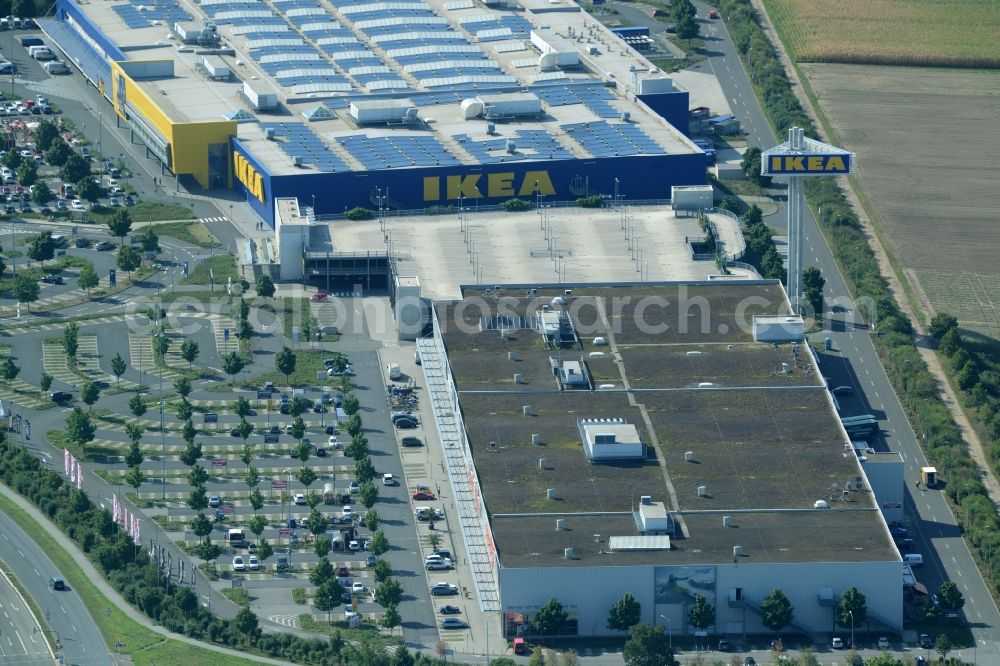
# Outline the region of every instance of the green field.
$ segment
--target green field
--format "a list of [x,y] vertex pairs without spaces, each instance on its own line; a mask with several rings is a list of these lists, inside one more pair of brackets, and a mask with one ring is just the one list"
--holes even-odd
[[231,255],[217,255],[209,259],[201,262],[194,266],[190,271],[189,277],[181,281],[188,284],[209,285],[213,283],[217,286],[225,287],[228,279],[232,279],[234,283],[238,283],[240,279],[237,269],[235,258]]
[[985,68],[1000,66],[1000,52],[996,45],[996,38],[1000,33],[1000,3],[980,0],[799,0],[762,0],[782,40],[799,62],[830,62],[868,64],[940,66]]
[[[194,215],[188,208],[178,205],[140,201],[127,209],[134,222],[143,222],[167,220],[181,220],[194,219]],[[117,209],[113,207],[96,207],[85,214],[86,221],[103,224],[110,220]]]
[[206,248],[219,247],[220,243],[214,238],[202,222],[169,222],[155,225],[154,229],[161,236],[168,236],[187,243]]

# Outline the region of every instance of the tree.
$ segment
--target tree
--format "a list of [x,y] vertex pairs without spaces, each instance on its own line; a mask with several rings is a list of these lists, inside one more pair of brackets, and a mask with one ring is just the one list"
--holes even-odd
[[376,502],[378,498],[378,488],[371,480],[360,484],[359,495],[362,503],[366,509],[370,509]]
[[741,162],[741,166],[748,179],[762,187],[766,187],[770,185],[770,177],[761,175],[761,158],[762,152],[760,148],[751,145],[744,153]]
[[304,522],[305,527],[309,530],[311,534],[318,536],[320,534],[324,533],[329,524],[328,519],[320,512],[317,509],[313,508]]
[[143,252],[155,253],[159,251],[159,235],[157,234],[152,226],[146,226],[140,234],[140,242]]
[[837,608],[837,621],[840,626],[846,628],[854,626],[862,626],[865,622],[867,618],[867,605],[865,595],[852,586],[843,592]]
[[545,659],[544,652],[541,646],[536,645],[533,650],[530,658],[529,659],[528,666],[545,666]]
[[78,407],[74,407],[66,419],[66,433],[71,443],[78,448],[83,448],[86,444],[94,439],[95,432],[95,428],[91,422],[90,417]]
[[236,428],[245,445],[247,439],[250,437],[254,430],[254,425],[241,418],[239,423]]
[[181,453],[179,457],[184,464],[190,466],[194,465],[202,456],[202,448],[200,444],[195,444],[192,442],[188,442],[185,448]]
[[689,624],[697,629],[705,630],[714,625],[716,620],[715,607],[709,603],[704,595],[696,594],[693,605],[689,611],[688,616],[688,620]]
[[537,633],[544,635],[557,635],[563,628],[569,616],[559,601],[554,598],[550,598],[539,609],[532,624]]
[[8,387],[10,390],[13,381],[18,375],[21,369],[13,363],[12,359],[8,356],[0,366],[0,373],[8,382]]
[[255,614],[247,606],[243,606],[238,612],[235,617],[233,623],[234,628],[242,634],[247,637],[248,641],[252,643],[255,642],[256,638],[259,633],[258,620]]
[[348,394],[344,399],[341,406],[345,413],[349,416],[355,415],[360,409],[360,404],[358,398],[352,394]]
[[345,449],[345,454],[356,459],[364,457],[369,455],[370,451],[368,444],[368,440],[364,435],[359,433],[358,435],[353,436],[350,442]]
[[630,632],[630,637],[624,646],[623,655],[626,666],[677,666],[679,662],[674,657],[674,653],[668,637],[663,632],[662,627],[643,623],[633,626]]
[[359,414],[354,414],[348,418],[345,428],[352,437],[357,435],[362,432],[362,423]]
[[240,459],[246,466],[250,466],[255,457],[254,447],[249,444],[244,444],[241,451],[240,455]]
[[428,543],[432,550],[436,551],[441,542],[442,538],[439,532],[434,531],[429,533],[428,538]]
[[188,378],[183,377],[176,379],[173,385],[174,390],[185,400],[192,390],[191,382]]
[[[57,138],[61,139],[59,130],[55,124],[48,120],[42,120],[39,124],[35,131],[34,137],[36,147],[43,152],[47,150]],[[9,162],[7,166],[14,168]],[[13,154],[17,151],[11,151]]]
[[249,498],[250,503],[255,513],[263,507],[265,500],[263,495],[258,488],[254,488],[251,492]]
[[198,513],[191,522],[191,528],[194,534],[199,537],[202,538],[209,536],[213,530],[213,523],[206,517],[204,513]]
[[316,588],[313,597],[313,604],[319,610],[328,613],[328,622],[330,622],[330,612],[341,604],[342,587],[334,580],[327,580]]
[[824,308],[823,295],[823,289],[825,285],[825,278],[823,278],[820,270],[815,267],[809,267],[803,271],[803,294],[806,300],[810,305],[817,316],[821,314]]
[[632,627],[638,624],[641,618],[641,605],[632,594],[626,593],[611,607],[607,624],[608,629],[620,631],[627,631]]
[[294,417],[298,417],[308,409],[308,404],[305,399],[304,399],[299,396],[294,396],[289,404],[289,414]]
[[943,334],[938,342],[938,347],[941,352],[950,357],[954,355],[962,349],[961,339],[957,328],[949,330]]
[[75,183],[90,174],[90,167],[89,162],[76,153],[69,156],[61,171],[64,181]]
[[318,477],[315,471],[307,467],[302,467],[296,474],[296,479],[308,488]]
[[369,551],[377,557],[379,557],[388,551],[390,547],[388,540],[383,531],[377,530],[374,535],[369,546]]
[[377,531],[379,525],[381,521],[379,514],[376,510],[368,510],[364,517],[364,524],[371,532]]
[[322,497],[317,493],[313,491],[306,492],[306,501],[310,509],[314,509],[322,503]]
[[54,166],[60,167],[64,166],[72,152],[69,146],[61,137],[57,137],[44,152],[45,161]]
[[[19,167],[22,160],[20,153],[16,150],[11,150],[0,159],[0,163],[14,171]],[[2,13],[2,8],[0,8],[0,13]],[[37,139],[36,144],[37,146]]]
[[249,530],[259,539],[265,528],[267,527],[268,523],[267,519],[264,516],[256,515],[252,517],[248,523]]
[[78,197],[93,203],[97,201],[102,195],[101,189],[91,176],[85,176],[76,183],[75,189]]
[[968,391],[978,383],[980,374],[978,366],[973,362],[969,362],[961,369],[956,376],[956,382],[962,391]]
[[953,647],[951,642],[947,634],[940,634],[935,643],[935,651],[940,655],[942,662]]
[[39,283],[30,274],[20,273],[15,276],[12,292],[14,296],[19,303],[25,303],[29,304],[37,300],[40,292]]
[[203,487],[197,487],[188,494],[187,503],[192,510],[199,511],[204,510],[208,505],[208,500]]
[[691,39],[697,37],[699,33],[699,26],[697,22],[693,17],[685,15],[677,20],[676,25],[676,34],[683,39]]
[[391,605],[386,608],[380,620],[380,625],[390,630],[390,633],[392,633],[393,628],[401,623],[401,617],[396,605]]
[[257,296],[268,298],[273,296],[275,292],[275,285],[269,276],[263,273],[258,279],[256,285]]
[[140,447],[137,442],[132,442],[127,453],[126,452],[125,463],[131,467],[138,467],[143,462],[144,458]]
[[142,260],[141,256],[135,249],[130,246],[124,246],[119,251],[116,262],[117,268],[129,274],[140,267]]
[[332,548],[331,538],[326,537],[320,537],[315,540],[313,547],[316,556],[321,560],[326,559]]
[[248,466],[248,468],[245,474],[244,479],[248,486],[255,489],[260,482],[260,476],[256,469],[252,466]]
[[233,406],[233,412],[242,419],[244,419],[251,414],[253,410],[251,405],[245,397],[239,396]]
[[120,245],[124,247],[124,237],[130,233],[132,224],[132,220],[130,214],[126,209],[122,208],[115,211],[110,220],[108,220],[107,225],[112,234],[120,239]]
[[42,372],[40,378],[40,387],[43,392],[48,392],[51,386],[53,379],[51,375],[46,372]]
[[952,330],[957,330],[958,326],[958,321],[956,317],[947,313],[942,312],[937,314],[932,318],[929,329],[930,335],[936,340],[940,340],[942,336]]
[[227,354],[223,355],[221,359],[223,364],[223,368],[225,372],[233,377],[233,381],[235,381],[235,377],[243,370],[245,363],[241,355],[234,351]]
[[65,352],[69,358],[75,362],[77,356],[78,348],[79,326],[74,322],[70,322],[64,329],[62,345]]
[[794,615],[794,610],[789,600],[780,588],[775,588],[771,594],[764,598],[761,606],[763,613],[763,624],[771,630],[779,633],[785,627],[791,623]]
[[355,466],[355,477],[359,484],[362,484],[373,480],[375,476],[375,471],[372,463],[370,457],[366,456],[357,460]]
[[52,239],[51,231],[43,231],[29,241],[27,254],[31,260],[42,262],[53,258],[55,251],[55,243]]
[[[90,289],[98,286],[99,282],[98,276],[92,265],[88,263],[82,267],[78,279],[78,287],[85,290],[89,296]],[[122,368],[121,373],[116,374],[116,377],[120,377],[125,371],[124,361],[122,361]],[[116,354],[115,359],[121,359],[120,354]],[[113,358],[112,365],[113,371],[115,367]]]
[[199,344],[187,338],[181,345],[180,354],[183,359],[189,363],[189,369],[199,354]]
[[192,465],[190,470],[187,475],[187,479],[190,485],[195,487],[204,489],[205,484],[209,478],[209,472],[197,462]]
[[92,411],[92,405],[100,398],[100,390],[97,384],[93,382],[86,382],[81,388],[81,398],[86,405],[88,405],[89,411]]
[[129,409],[136,418],[140,418],[147,412],[147,407],[145,402],[140,395],[134,395],[129,402]]
[[18,168],[17,173],[19,182],[26,187],[36,184],[38,177],[37,166],[34,160],[24,160]]
[[389,578],[376,586],[374,594],[375,601],[385,608],[398,604],[402,598],[403,590],[401,585],[395,578]]
[[303,419],[300,417],[296,417],[292,423],[292,429],[291,434],[294,439],[300,440],[304,437],[305,433],[305,425]]
[[42,181],[35,184],[35,189],[31,192],[31,197],[34,202],[39,205],[44,205],[50,201],[53,197],[51,190],[45,182]]
[[963,595],[955,583],[950,581],[943,582],[939,589],[939,604],[944,610],[951,611],[957,611],[964,607],[965,601]]
[[262,539],[258,549],[258,554],[261,561],[264,561],[270,557],[274,553],[273,548],[270,543],[266,540]]
[[284,347],[276,356],[276,367],[278,371],[286,376],[286,382],[290,381],[289,376],[295,372],[297,360],[296,355],[289,347]]
[[323,558],[319,562],[309,573],[310,582],[317,587],[330,580],[335,579],[335,570],[327,558]]
[[372,569],[373,576],[377,583],[380,583],[386,580],[390,577],[392,572],[389,564],[387,561],[378,559]]
[[137,491],[145,480],[145,476],[138,466],[132,466],[129,473],[124,478],[125,483]]

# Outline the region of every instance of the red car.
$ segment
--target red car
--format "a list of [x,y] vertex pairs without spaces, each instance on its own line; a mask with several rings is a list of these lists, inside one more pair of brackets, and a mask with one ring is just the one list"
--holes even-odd
[[324,301],[328,298],[328,294],[324,292],[318,292],[310,297],[310,301],[315,302],[319,302]]
[[710,9],[708,13],[708,18],[711,19],[718,19],[719,17],[718,11],[714,9]]
[[434,494],[432,492],[421,490],[413,493],[412,498],[414,500],[432,500],[436,499]]
[[345,566],[339,566],[336,572],[338,578],[345,578],[350,576],[349,569]]

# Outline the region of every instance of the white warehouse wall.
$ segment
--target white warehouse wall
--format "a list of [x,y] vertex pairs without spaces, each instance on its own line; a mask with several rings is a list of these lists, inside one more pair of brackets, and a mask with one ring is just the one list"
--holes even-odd
[[718,635],[729,633],[767,633],[758,614],[747,608],[729,606],[729,590],[741,587],[746,600],[759,608],[763,599],[777,586],[783,590],[795,609],[795,624],[816,633],[839,631],[833,624],[833,607],[819,605],[821,588],[830,587],[836,599],[852,584],[866,595],[869,613],[901,630],[903,602],[902,563],[898,562],[861,562],[857,563],[789,563],[670,566],[549,567],[526,569],[500,568],[501,599],[504,610],[532,615],[551,597],[558,599],[570,614],[578,618],[579,636],[612,634],[606,627],[609,608],[626,592],[633,594],[642,605],[642,622],[667,625],[673,634],[694,633],[685,620],[695,593],[704,593],[716,607],[717,626],[711,633]]

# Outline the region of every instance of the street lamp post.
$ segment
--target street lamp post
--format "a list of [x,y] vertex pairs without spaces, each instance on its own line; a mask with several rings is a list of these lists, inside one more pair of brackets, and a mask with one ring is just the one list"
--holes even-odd
[[668,618],[662,614],[659,614],[659,617],[664,620],[667,628],[668,634],[668,638],[670,647],[672,648],[672,634],[670,622],[669,618]]
[[853,611],[847,611],[850,617],[851,623],[851,648],[856,650],[854,640],[855,636],[854,625],[854,618]]

